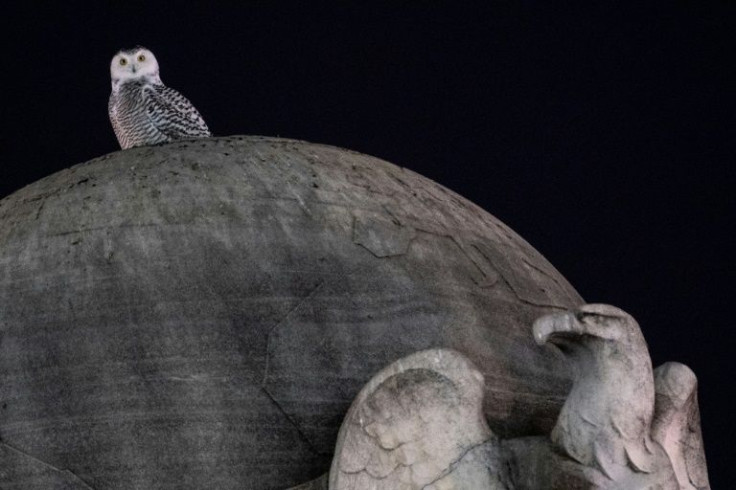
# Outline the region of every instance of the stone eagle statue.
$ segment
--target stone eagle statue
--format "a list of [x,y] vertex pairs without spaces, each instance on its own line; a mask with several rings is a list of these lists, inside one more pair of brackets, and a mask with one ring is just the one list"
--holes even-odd
[[628,314],[610,305],[592,304],[570,311],[543,316],[532,325],[532,333],[540,348],[554,348],[567,358],[574,373],[573,385],[550,435],[501,440],[491,432],[483,415],[483,376],[463,354],[442,348],[419,352],[395,362],[377,374],[356,397],[340,429],[335,454],[329,476],[297,488],[305,490],[410,490],[483,489],[496,490],[653,489],[672,490],[709,489],[698,411],[695,375],[685,366],[671,362],[653,371],[646,344],[637,322]]

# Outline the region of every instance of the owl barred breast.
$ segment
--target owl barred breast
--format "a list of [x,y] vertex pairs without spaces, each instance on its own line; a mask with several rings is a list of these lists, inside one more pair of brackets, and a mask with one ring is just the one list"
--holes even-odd
[[118,141],[123,149],[167,142],[179,139],[209,137],[211,133],[200,114],[190,102],[177,91],[164,85],[160,79],[158,62],[151,51],[140,46],[130,50],[121,50],[113,58],[110,66],[112,89],[108,105],[109,116]]

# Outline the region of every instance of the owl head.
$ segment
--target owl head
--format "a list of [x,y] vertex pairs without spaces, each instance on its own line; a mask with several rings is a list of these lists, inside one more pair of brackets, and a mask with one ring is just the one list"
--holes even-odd
[[120,50],[112,59],[110,67],[111,77],[113,86],[128,80],[138,80],[147,79],[147,81],[154,83],[160,83],[159,70],[159,65],[153,53],[145,47],[139,46],[134,47],[136,48]]

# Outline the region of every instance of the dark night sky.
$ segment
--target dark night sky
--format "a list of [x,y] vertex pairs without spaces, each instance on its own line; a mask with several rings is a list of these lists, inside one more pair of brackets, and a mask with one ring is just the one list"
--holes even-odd
[[244,2],[236,8],[215,1],[174,8],[174,2],[103,2],[18,8],[3,4],[1,23],[3,69],[0,197],[66,167],[118,149],[107,115],[110,58],[119,48],[141,44],[155,51],[164,81],[191,99],[217,135],[244,134],[277,135],[351,148],[408,167],[456,191],[495,214],[545,255],[589,302],[608,302],[631,312],[642,325],[655,365],[670,360],[685,362],[699,375],[701,408],[712,487],[727,488],[736,478],[733,452],[727,449],[736,437],[732,351],[736,348],[730,317],[736,267],[734,252],[736,117],[736,3],[723,1],[659,2],[577,2],[517,0],[485,2],[481,8],[460,2],[388,2],[359,7],[357,2]]

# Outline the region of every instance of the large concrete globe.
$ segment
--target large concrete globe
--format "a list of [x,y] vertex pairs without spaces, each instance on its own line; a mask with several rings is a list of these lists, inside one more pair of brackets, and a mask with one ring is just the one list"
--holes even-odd
[[546,312],[582,303],[577,293],[541,255],[499,220],[458,195],[413,172],[378,159],[338,148],[276,138],[228,137],[120,151],[51,175],[0,201],[0,488],[161,489],[282,489],[308,481],[328,470],[339,426],[354,396],[374,373],[400,357],[431,347],[452,347],[469,357],[486,376],[485,411],[492,429],[502,438],[549,431],[569,388],[569,372],[553,352],[537,346],[531,335],[532,320]]

